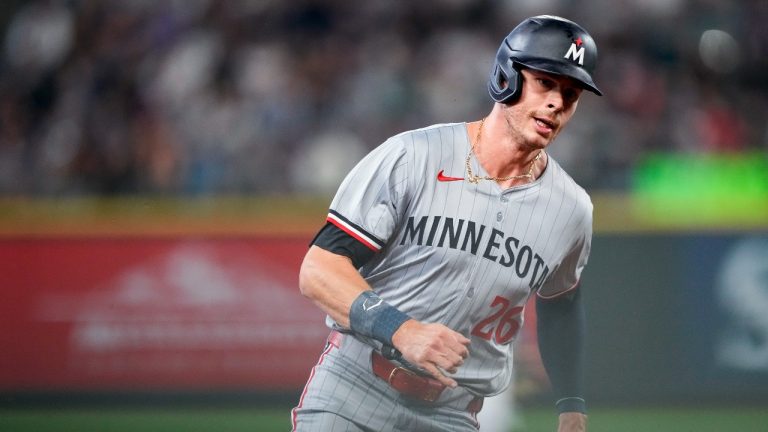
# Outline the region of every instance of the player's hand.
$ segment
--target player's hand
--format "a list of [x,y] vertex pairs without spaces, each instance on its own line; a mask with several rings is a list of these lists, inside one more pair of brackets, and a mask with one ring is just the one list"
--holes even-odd
[[412,364],[421,368],[428,372],[436,379],[445,385],[453,388],[457,386],[457,382],[446,374],[455,374],[469,354],[468,346],[471,340],[441,324],[427,324],[411,319],[402,324],[392,337],[393,344],[402,354],[405,359]]
[[585,432],[586,428],[587,416],[581,413],[577,412],[567,412],[559,414],[559,421],[558,432]]

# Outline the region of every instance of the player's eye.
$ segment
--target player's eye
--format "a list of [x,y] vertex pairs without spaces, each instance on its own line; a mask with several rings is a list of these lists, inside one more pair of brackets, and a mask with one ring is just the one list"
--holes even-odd
[[553,88],[554,84],[552,80],[544,78],[536,78],[536,82],[542,87],[548,89],[549,89]]
[[566,101],[570,103],[574,103],[579,98],[580,94],[580,90],[579,90],[572,88],[568,88],[563,91],[563,99]]

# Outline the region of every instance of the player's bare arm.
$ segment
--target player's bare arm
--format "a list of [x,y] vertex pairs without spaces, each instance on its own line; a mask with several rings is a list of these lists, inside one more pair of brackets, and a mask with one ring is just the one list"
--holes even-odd
[[299,275],[299,286],[302,294],[311,300],[341,326],[349,328],[349,309],[353,302],[362,292],[371,288],[351,263],[350,258],[330,252],[315,245],[311,246],[302,263]]
[[[311,300],[341,326],[350,328],[350,308],[362,293],[372,290],[354,266],[350,258],[327,251],[317,246],[312,246],[304,258],[299,275],[299,284],[302,294]],[[400,351],[406,360],[428,372],[446,386],[455,387],[458,383],[447,375],[456,373],[469,353],[467,347],[471,340],[441,324],[433,323],[423,323],[409,318],[392,335],[392,345]]]

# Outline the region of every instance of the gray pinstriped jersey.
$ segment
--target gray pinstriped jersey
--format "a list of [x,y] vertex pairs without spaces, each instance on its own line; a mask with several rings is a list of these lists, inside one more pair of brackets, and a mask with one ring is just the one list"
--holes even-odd
[[[495,182],[484,180],[475,185],[465,180],[465,159],[470,147],[465,122],[432,126],[396,135],[366,156],[346,177],[332,202],[328,220],[378,253],[360,269],[361,274],[381,297],[410,316],[424,322],[441,323],[471,338],[470,355],[454,377],[460,384],[479,394],[491,395],[502,391],[511,379],[511,344],[522,322],[522,309],[531,293],[537,290],[541,297],[555,296],[574,287],[588,259],[592,230],[592,204],[586,192],[550,157],[546,169],[536,181],[504,190]],[[473,172],[488,175],[473,158]]]

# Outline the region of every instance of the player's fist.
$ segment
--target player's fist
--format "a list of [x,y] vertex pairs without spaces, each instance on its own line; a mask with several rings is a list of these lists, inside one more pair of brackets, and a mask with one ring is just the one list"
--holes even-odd
[[412,319],[403,323],[393,335],[392,340],[394,345],[408,362],[425,370],[442,383],[450,387],[454,387],[458,384],[446,374],[454,374],[463,363],[465,358],[469,355],[468,347],[470,340],[459,333],[441,324],[426,324]]

